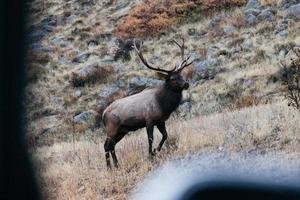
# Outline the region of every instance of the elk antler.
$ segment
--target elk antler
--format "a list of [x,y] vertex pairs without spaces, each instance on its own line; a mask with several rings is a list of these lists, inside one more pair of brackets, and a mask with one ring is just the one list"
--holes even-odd
[[180,48],[181,58],[181,62],[179,66],[176,70],[177,71],[181,71],[186,67],[192,64],[193,62],[194,61],[188,62],[188,61],[191,56],[188,56],[185,60],[184,57],[184,50],[185,46],[184,45],[185,43],[184,38],[180,38],[182,39],[182,43],[180,46],[179,42],[174,39],[171,40],[171,42],[173,42]]
[[174,42],[180,49],[181,57],[181,61],[185,60],[184,59],[184,38],[182,38],[182,45],[178,44],[180,43],[174,39],[171,40],[171,42]]
[[134,39],[134,48],[136,51],[140,59],[146,67],[150,68],[149,69],[165,73],[169,74],[170,73],[175,71],[176,67],[176,65],[173,69],[169,70],[165,70],[158,67],[157,68],[153,67],[150,65],[148,63],[145,59],[141,51],[142,46],[143,46],[142,42],[140,42],[140,47],[138,48],[137,49],[136,42]]

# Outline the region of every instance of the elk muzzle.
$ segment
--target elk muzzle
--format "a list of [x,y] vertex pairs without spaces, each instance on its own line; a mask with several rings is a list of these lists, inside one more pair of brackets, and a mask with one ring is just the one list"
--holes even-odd
[[189,83],[187,82],[185,82],[183,88],[184,90],[185,88],[185,90],[189,88]]

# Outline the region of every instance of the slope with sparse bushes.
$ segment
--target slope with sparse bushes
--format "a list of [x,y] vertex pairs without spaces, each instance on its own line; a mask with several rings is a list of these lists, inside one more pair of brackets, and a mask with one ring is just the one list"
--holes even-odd
[[[168,161],[195,152],[209,153],[222,151],[232,155],[240,153],[253,154],[263,154],[268,152],[299,155],[299,112],[287,105],[288,85],[296,82],[287,83],[286,72],[281,63],[289,69],[292,52],[300,48],[300,1],[272,0],[184,0],[180,1],[166,0],[121,0],[79,0],[35,0],[30,2],[31,17],[28,23],[28,48],[27,84],[24,102],[26,113],[27,144],[34,158],[39,174],[41,188],[45,190],[45,196],[50,199],[127,199],[128,195],[148,173]],[[193,66],[183,71],[183,75],[190,83],[190,89],[183,94],[184,98],[178,109],[168,122],[169,136],[168,142],[162,151],[152,163],[147,157],[147,142],[144,130],[129,135],[115,147],[122,167],[120,171],[106,172],[103,145],[105,134],[101,120],[102,111],[113,101],[151,86],[161,84],[160,77],[142,65],[132,47],[134,40],[138,43],[144,40],[144,55],[153,65],[169,69],[180,60],[178,48],[170,43],[171,39],[185,37],[186,51],[194,60]]]

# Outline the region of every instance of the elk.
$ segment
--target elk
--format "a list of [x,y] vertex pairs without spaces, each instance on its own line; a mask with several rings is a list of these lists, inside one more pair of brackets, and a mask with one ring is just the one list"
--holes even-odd
[[153,135],[155,125],[163,136],[157,148],[159,152],[168,136],[166,129],[165,122],[171,114],[180,104],[182,97],[182,91],[189,88],[189,83],[182,78],[181,71],[186,67],[191,65],[194,61],[189,61],[190,57],[184,58],[184,39],[182,39],[182,45],[174,39],[172,41],[180,48],[181,56],[181,62],[172,69],[170,70],[166,70],[158,67],[154,67],[149,64],[144,57],[141,51],[142,47],[142,43],[137,47],[136,42],[134,42],[133,46],[142,63],[148,68],[157,72],[163,76],[165,80],[162,85],[155,87],[146,89],[136,94],[116,100],[105,109],[102,116],[103,123],[107,133],[107,137],[104,146],[106,162],[108,169],[111,169],[110,154],[111,154],[115,167],[118,168],[118,162],[115,151],[115,145],[129,132],[134,131],[146,127],[149,146],[149,154],[152,158],[156,153],[156,149],[152,149]]

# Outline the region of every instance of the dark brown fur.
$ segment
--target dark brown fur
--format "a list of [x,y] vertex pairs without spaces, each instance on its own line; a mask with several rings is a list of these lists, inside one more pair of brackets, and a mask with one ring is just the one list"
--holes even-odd
[[[111,154],[115,167],[118,167],[118,161],[115,152],[115,145],[129,132],[138,130],[145,127],[147,131],[149,147],[149,154],[151,157],[155,155],[156,150],[152,148],[153,138],[153,131],[155,125],[163,136],[157,148],[159,152],[167,137],[167,133],[165,125],[165,121],[169,118],[171,114],[180,104],[182,97],[182,90],[187,89],[190,85],[181,77],[181,72],[185,67],[190,65],[192,62],[188,63],[189,56],[187,59],[183,59],[179,67],[176,67],[172,70],[164,70],[159,68],[155,68],[149,65],[136,46],[134,46],[142,62],[149,68],[164,73],[165,81],[163,85],[147,89],[141,92],[115,101],[104,110],[102,117],[107,133],[107,138],[104,145],[105,155],[108,168],[111,168],[110,159],[110,154]],[[182,48],[181,50],[183,56],[183,45],[176,44]]]
[[[179,105],[181,101],[182,97],[182,90],[188,88],[188,83],[183,80],[179,74],[174,74],[175,81],[182,83],[174,86],[174,83],[171,83],[170,77],[168,77],[164,84],[155,88],[149,89],[145,89],[151,91],[148,93],[144,93],[146,98],[147,98],[147,95],[153,95],[153,99],[156,100],[156,103],[148,105],[146,109],[143,107],[139,108],[142,110],[140,113],[131,114],[127,114],[133,117],[124,118],[121,112],[118,117],[114,112],[114,104],[106,109],[103,114],[103,121],[107,131],[107,138],[104,147],[106,154],[107,161],[107,165],[110,169],[109,152],[111,152],[114,163],[117,168],[118,166],[118,162],[115,153],[115,146],[128,132],[135,131],[142,128],[146,127],[148,136],[149,148],[149,153],[152,157],[156,152],[152,150],[153,134],[153,129],[155,125],[163,135],[162,140],[157,148],[158,152],[167,138],[167,133],[165,125],[165,121],[169,118],[171,114]],[[115,104],[126,104],[126,102],[132,100],[128,97],[121,100],[123,101],[115,102]],[[136,107],[144,102],[135,102]],[[135,95],[141,95],[143,93],[139,93]],[[156,105],[159,107],[152,107]]]

